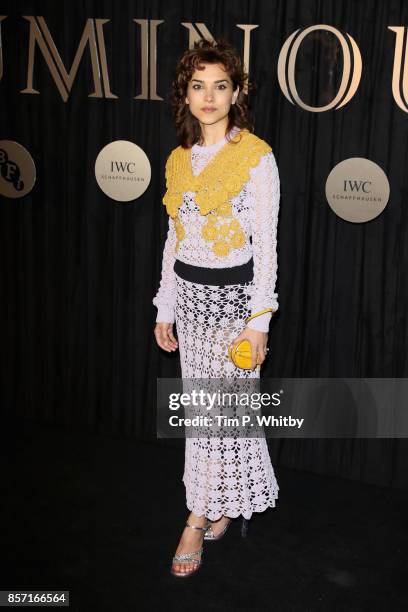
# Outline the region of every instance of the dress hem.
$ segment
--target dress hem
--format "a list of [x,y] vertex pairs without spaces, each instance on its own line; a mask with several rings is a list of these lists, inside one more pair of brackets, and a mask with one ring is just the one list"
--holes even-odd
[[235,512],[230,512],[226,510],[227,514],[222,513],[215,513],[210,511],[207,515],[204,508],[193,503],[186,502],[187,509],[198,517],[204,516],[211,521],[216,521],[225,516],[229,518],[235,518],[242,516],[249,521],[254,513],[262,513],[271,508],[275,508],[278,497],[279,487],[277,486],[273,491],[271,499],[264,504],[258,505],[251,510],[246,510]]

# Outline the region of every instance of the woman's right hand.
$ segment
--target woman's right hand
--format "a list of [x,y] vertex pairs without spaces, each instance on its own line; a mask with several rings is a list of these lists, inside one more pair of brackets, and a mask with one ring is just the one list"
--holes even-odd
[[173,323],[165,323],[157,322],[154,331],[157,343],[159,347],[168,352],[175,351],[178,347],[178,343],[173,333]]

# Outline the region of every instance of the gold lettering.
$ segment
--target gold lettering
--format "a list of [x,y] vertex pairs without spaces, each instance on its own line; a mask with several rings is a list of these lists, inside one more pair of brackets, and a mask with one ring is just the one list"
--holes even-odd
[[[405,54],[402,60],[404,44],[404,39],[407,29],[406,27],[402,26],[393,27],[389,26],[388,29],[396,33],[395,42],[394,61],[392,79],[392,91],[394,99],[397,104],[404,112],[408,111],[407,103],[408,95],[408,73],[407,50],[405,47]],[[400,89],[400,80],[403,86]],[[401,77],[401,71],[403,71],[402,78]]]
[[[259,25],[237,24],[237,27],[244,30],[244,48],[243,61],[244,69],[249,75],[250,57],[250,31],[259,27]],[[248,88],[246,83],[243,92],[248,95]]]
[[[142,93],[138,96],[134,96],[134,99],[140,99],[163,100],[157,93],[157,27],[165,20],[155,20],[135,19],[133,21],[139,24],[141,29],[141,89]],[[150,88],[148,93],[149,72],[150,70]],[[149,52],[149,38],[150,40],[150,55]],[[150,25],[149,30],[147,25]]]
[[34,16],[23,16],[30,24],[29,53],[27,87],[20,93],[40,94],[33,87],[34,58],[36,41],[40,49],[64,103],[67,101],[86,45],[89,43],[92,69],[95,91],[88,96],[100,98],[104,97],[102,92],[101,73],[98,56],[97,41],[95,34],[95,22],[100,51],[103,81],[107,98],[117,98],[118,96],[112,94],[110,90],[102,25],[110,20],[88,18],[69,74],[63,63],[49,30],[43,17],[38,17],[38,24]]
[[2,41],[2,28],[1,23],[5,18],[6,20],[7,16],[1,16],[0,14],[0,81],[2,80],[3,76],[3,57],[2,46],[3,48]]
[[[358,87],[361,78],[362,68],[362,61],[359,49],[353,38],[348,33],[346,38],[338,29],[326,24],[320,24],[311,26],[302,31],[298,29],[286,40],[281,50],[278,61],[278,80],[282,91],[285,96],[292,104],[296,104],[306,110],[313,112],[321,112],[333,109],[337,109],[348,103],[355,93]],[[341,45],[343,54],[343,71],[342,78],[338,92],[334,99],[330,103],[325,106],[319,107],[313,107],[306,104],[301,100],[296,88],[295,77],[296,56],[301,43],[309,33],[319,30],[332,32],[338,39]],[[352,66],[350,50],[349,44],[351,47],[353,58],[353,68]],[[286,79],[286,65],[288,68],[288,79]]]

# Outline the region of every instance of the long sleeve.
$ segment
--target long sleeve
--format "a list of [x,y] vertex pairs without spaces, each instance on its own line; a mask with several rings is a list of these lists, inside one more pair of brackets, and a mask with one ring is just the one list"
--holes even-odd
[[[274,154],[270,151],[262,157],[257,167],[252,171],[251,184],[253,191],[254,205],[251,209],[251,224],[254,267],[254,285],[250,303],[251,315],[270,307],[274,310],[278,309],[277,294],[275,290],[277,275],[277,229],[280,195],[280,182],[278,170]],[[269,312],[258,316],[248,322],[247,327],[259,331],[268,332],[272,313]]]
[[175,256],[175,246],[177,240],[173,218],[169,216],[168,231],[163,251],[161,279],[160,285],[157,293],[153,300],[153,304],[157,307],[158,311],[157,313],[156,322],[174,323],[175,319],[176,283],[174,268]]

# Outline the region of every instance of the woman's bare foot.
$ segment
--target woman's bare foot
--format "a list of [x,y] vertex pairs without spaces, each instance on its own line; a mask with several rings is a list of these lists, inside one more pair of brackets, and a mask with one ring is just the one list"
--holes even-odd
[[[204,531],[200,529],[194,529],[186,526],[182,534],[175,554],[177,555],[195,552],[201,549],[203,542]],[[200,527],[206,527],[208,523],[208,519],[204,515],[200,517],[191,512],[187,520],[188,524]],[[178,572],[190,572],[196,565],[195,561],[181,563],[176,561],[173,564],[173,569]],[[196,559],[200,559],[200,555],[196,555]]]
[[219,535],[224,528],[230,521],[231,519],[227,517],[223,516],[221,518],[216,521],[212,522],[210,522],[211,529],[215,537]]

